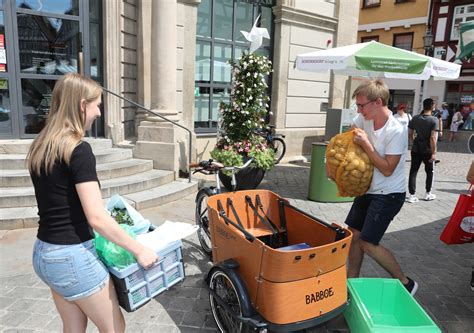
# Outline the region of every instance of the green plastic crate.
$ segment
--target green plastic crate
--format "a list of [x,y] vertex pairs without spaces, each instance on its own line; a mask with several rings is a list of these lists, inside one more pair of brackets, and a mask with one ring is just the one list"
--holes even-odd
[[352,278],[348,280],[348,288],[350,295],[350,305],[344,313],[345,318],[351,331],[355,333],[395,333],[399,332],[414,333],[441,333],[440,329],[417,302],[408,292],[403,285],[398,279],[370,278]]

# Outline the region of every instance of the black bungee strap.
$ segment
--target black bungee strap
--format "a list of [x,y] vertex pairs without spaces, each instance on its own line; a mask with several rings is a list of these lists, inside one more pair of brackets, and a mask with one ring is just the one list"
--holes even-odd
[[272,247],[275,248],[279,247],[279,233],[278,229],[275,225],[265,218],[260,215],[257,209],[254,205],[250,196],[246,194],[245,199],[246,201],[249,206],[262,223],[265,225],[272,231],[271,244]]
[[223,218],[225,223],[231,225],[236,228],[243,233],[245,237],[248,241],[253,242],[256,238],[244,228],[240,225],[234,222],[227,216],[220,200],[217,200],[217,204],[219,213],[219,216]]

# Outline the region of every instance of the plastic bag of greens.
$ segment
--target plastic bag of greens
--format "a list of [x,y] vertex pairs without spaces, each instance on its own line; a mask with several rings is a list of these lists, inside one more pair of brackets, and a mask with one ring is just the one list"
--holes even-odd
[[120,224],[124,223],[130,225],[135,234],[140,234],[147,233],[151,224],[149,220],[144,218],[141,214],[132,207],[124,198],[117,194],[109,199],[106,206],[107,209],[113,218]]
[[[99,234],[95,232],[95,237],[94,241],[97,253],[99,257],[105,265],[109,267],[114,266],[119,268],[123,268],[131,264],[136,262],[135,257],[129,252],[123,248],[108,240]],[[125,230],[131,237],[135,239],[136,235],[131,228],[131,227],[125,224],[119,224],[119,226]]]

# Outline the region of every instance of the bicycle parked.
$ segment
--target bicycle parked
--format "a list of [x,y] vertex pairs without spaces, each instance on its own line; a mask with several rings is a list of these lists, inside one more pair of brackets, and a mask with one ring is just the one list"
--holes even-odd
[[196,204],[195,215],[196,223],[199,228],[197,232],[199,241],[204,252],[210,257],[212,256],[212,247],[209,227],[209,223],[207,203],[207,199],[211,196],[221,193],[221,186],[219,178],[219,173],[222,171],[231,171],[232,175],[231,183],[232,191],[235,191],[237,187],[236,173],[242,169],[248,167],[253,161],[253,159],[249,159],[243,166],[232,166],[226,167],[222,164],[211,159],[208,160],[204,160],[196,164],[191,164],[189,169],[194,169],[193,174],[198,172],[207,175],[214,174],[216,186],[210,186],[201,188],[197,194],[195,200]]
[[286,149],[286,145],[284,139],[286,135],[275,133],[275,126],[270,125],[266,128],[255,130],[254,133],[266,139],[267,144],[274,150],[275,154],[275,164],[278,164],[284,156]]

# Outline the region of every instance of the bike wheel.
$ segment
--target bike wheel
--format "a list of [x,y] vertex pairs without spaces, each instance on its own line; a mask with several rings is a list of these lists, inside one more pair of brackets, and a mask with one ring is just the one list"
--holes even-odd
[[218,327],[221,332],[247,332],[247,327],[241,322],[234,318],[234,315],[242,316],[242,307],[240,299],[233,281],[221,268],[217,268],[213,272],[209,279],[209,288],[218,295],[220,299],[224,301],[231,311],[230,312],[218,303],[214,296],[210,293],[209,298],[211,310],[215,321]]
[[275,154],[274,158],[275,162],[275,164],[278,164],[284,156],[284,155],[286,151],[286,145],[283,139],[281,138],[273,138],[272,146],[274,150]]
[[197,232],[198,238],[200,242],[203,252],[211,258],[212,252],[212,248],[210,232],[209,227],[209,222],[208,213],[207,200],[211,194],[204,191],[200,191],[197,196],[196,201],[196,205],[195,216],[196,224],[199,228]]

